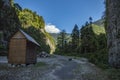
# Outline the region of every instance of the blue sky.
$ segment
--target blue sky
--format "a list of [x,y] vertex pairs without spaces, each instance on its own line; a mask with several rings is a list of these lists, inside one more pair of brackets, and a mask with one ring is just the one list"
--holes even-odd
[[[38,12],[36,13],[40,15],[44,18],[47,28],[48,26],[50,30],[54,29],[58,30],[58,29],[62,30],[65,29],[66,31],[66,32],[70,33],[72,30],[75,24],[77,24],[79,27],[80,29],[81,25],[84,25],[87,20],[88,22],[88,20],[90,16],[94,19],[92,20],[95,21],[101,18],[101,16],[102,16],[105,9],[104,8],[104,0],[13,0],[16,2],[14,3],[19,3],[19,5],[23,8],[27,8],[32,10],[33,11]],[[50,29],[51,28],[53,29]]]

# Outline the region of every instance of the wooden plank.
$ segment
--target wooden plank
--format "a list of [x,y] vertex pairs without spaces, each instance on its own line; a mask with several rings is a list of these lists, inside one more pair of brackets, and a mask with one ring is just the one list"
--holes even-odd
[[26,56],[26,39],[12,39],[10,40],[9,51],[9,63],[23,64],[25,64],[26,60],[25,58]]
[[25,38],[25,36],[19,31],[11,38],[18,38],[16,39]]

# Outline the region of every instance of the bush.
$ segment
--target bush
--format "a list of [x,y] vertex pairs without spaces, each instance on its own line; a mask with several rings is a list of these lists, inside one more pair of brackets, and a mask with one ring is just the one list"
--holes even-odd
[[7,51],[8,51],[5,46],[0,45],[0,56],[7,56]]
[[111,68],[106,70],[106,74],[107,74],[110,80],[120,80],[120,69],[117,69]]
[[5,51],[7,49],[2,45],[0,45],[0,51]]
[[103,49],[101,50],[100,50],[94,53],[87,53],[80,55],[80,56],[88,58],[89,61],[95,64],[99,67],[103,69],[104,69],[108,68],[109,64],[108,66],[108,56],[107,49]]

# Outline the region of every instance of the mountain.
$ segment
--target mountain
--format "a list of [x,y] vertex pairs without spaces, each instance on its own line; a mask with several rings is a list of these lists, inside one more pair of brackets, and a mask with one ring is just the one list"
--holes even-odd
[[100,19],[94,22],[93,23],[93,24],[103,27],[104,25],[104,21],[106,20],[102,19]]
[[[59,35],[59,33],[49,33],[53,38],[55,41],[55,43],[57,43],[57,39]],[[72,34],[68,33],[66,35],[68,39],[72,39],[70,37],[71,35]]]
[[105,34],[105,28],[97,25],[93,24],[92,27],[93,32],[97,35],[101,34]]
[[57,41],[57,37],[59,36],[59,33],[48,33],[55,39],[53,40]]
[[[100,19],[94,22],[93,23],[93,28],[92,28],[95,33],[97,34],[101,33],[105,33],[105,29],[103,28],[104,26],[104,19]],[[54,38],[55,42],[57,42],[57,38],[59,35],[59,33],[48,33]],[[67,33],[67,36],[70,37],[70,33]],[[102,27],[102,28],[101,29],[101,27]]]
[[103,27],[98,26],[98,25],[93,24],[91,25],[85,26],[81,28],[81,44],[82,52],[84,53],[89,52],[87,53],[92,52],[97,52],[95,51],[100,50],[106,48],[106,41],[107,43],[106,39],[106,35],[105,28]]

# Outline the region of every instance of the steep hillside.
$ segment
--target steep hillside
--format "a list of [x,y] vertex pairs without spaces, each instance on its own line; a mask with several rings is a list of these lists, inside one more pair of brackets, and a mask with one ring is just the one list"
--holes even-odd
[[94,22],[93,23],[93,24],[103,27],[104,25],[104,21],[106,20],[102,19],[100,19]]
[[81,30],[81,53],[82,53],[84,57],[88,58],[89,61],[99,66],[100,67],[105,68],[109,67],[106,65],[108,65],[108,61],[107,46],[107,39],[105,31],[105,28],[100,26],[98,26],[94,24],[86,26],[84,26]]
[[92,25],[92,29],[96,35],[105,34],[105,28],[94,24]]
[[106,48],[106,37],[105,28],[103,27],[98,26],[94,24],[86,26],[85,26],[81,28],[81,38],[82,42],[81,43],[82,47],[80,48],[82,48],[82,52],[86,53],[87,52],[96,52],[96,51],[101,49]]
[[11,1],[10,3],[9,0],[0,0],[0,31],[2,31],[4,36],[4,40],[7,41],[9,39],[10,35],[14,33],[16,30],[16,29],[20,27],[22,25],[20,23],[17,15],[15,9],[12,5],[13,5]]
[[[59,33],[49,33],[53,38],[56,43],[57,41],[57,39],[59,35]],[[71,34],[70,33],[66,33],[67,38],[71,39],[70,36],[71,38]]]
[[33,37],[34,37],[41,46],[41,50],[40,48],[41,51],[45,51],[49,53],[53,53],[55,49],[55,46],[53,38],[45,31],[45,23],[43,17],[36,14],[36,12],[32,12],[31,10],[27,9],[23,9],[21,12],[19,9],[18,13],[19,19],[21,23],[22,27],[22,29],[23,29]]
[[[21,28],[35,39],[40,45],[41,46],[39,50],[37,51],[44,51],[49,53],[53,53],[55,49],[55,46],[53,38],[45,31],[44,26],[45,28],[45,23],[43,17],[37,14],[35,13],[37,12],[32,12],[32,11],[28,9],[23,9],[22,11],[22,8],[18,5],[20,4],[14,4],[13,0],[1,0],[0,3],[0,25],[3,27],[0,27],[0,31],[4,32],[3,33],[4,42],[5,41],[9,42],[7,41],[9,41],[9,37],[18,29]],[[1,42],[1,37],[0,40]],[[0,46],[2,45],[1,43]]]
[[56,41],[59,34],[60,33],[50,33],[50,34],[54,39]]

